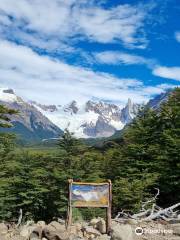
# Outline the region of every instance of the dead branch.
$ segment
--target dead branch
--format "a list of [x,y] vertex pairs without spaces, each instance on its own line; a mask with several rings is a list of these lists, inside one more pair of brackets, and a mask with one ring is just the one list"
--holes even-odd
[[22,209],[20,209],[19,214],[18,222],[16,226],[17,229],[20,225],[22,221],[23,213]]
[[[159,212],[156,212],[153,214],[143,219],[145,221],[158,219],[156,218],[163,218],[161,217],[167,215],[169,210],[171,210],[175,209],[180,206],[180,203],[178,203],[168,208],[163,209],[158,211]],[[177,219],[177,214],[176,217]]]
[[145,206],[146,206],[151,203],[154,202],[156,202],[157,198],[159,195],[160,194],[160,190],[157,188],[155,188],[157,191],[156,195],[151,199],[147,201],[142,203],[142,210],[144,211],[145,210]]
[[[175,204],[167,208],[163,209],[160,207],[156,205],[156,202],[157,198],[160,194],[160,190],[157,188],[156,187],[157,192],[155,196],[147,201],[142,203],[142,206],[140,212],[132,215],[123,211],[119,212],[117,216],[115,217],[114,221],[121,222],[125,221],[129,219],[133,219],[141,222],[144,221],[148,221],[162,219],[166,221],[180,220],[180,217],[179,210],[175,210],[180,207],[180,203]],[[150,204],[151,202],[152,204],[151,208],[145,209],[146,206]]]

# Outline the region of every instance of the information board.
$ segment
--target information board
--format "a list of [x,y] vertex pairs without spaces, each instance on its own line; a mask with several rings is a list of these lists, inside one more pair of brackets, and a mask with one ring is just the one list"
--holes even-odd
[[109,183],[103,184],[94,185],[86,183],[88,184],[86,184],[72,183],[71,188],[71,203],[72,207],[108,207],[109,205]]
[[102,208],[106,208],[107,215],[106,222],[107,234],[110,230],[111,220],[111,207],[112,197],[111,188],[112,188],[110,179],[104,183],[95,183],[79,182],[75,182],[71,179],[68,181],[69,185],[69,192],[68,211],[67,226],[70,226],[72,221],[72,208],[76,208],[91,207],[95,208],[97,207]]

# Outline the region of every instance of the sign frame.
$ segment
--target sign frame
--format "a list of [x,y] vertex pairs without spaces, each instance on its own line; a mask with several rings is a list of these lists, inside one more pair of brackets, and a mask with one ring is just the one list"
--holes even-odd
[[[106,181],[108,182],[98,183],[78,182],[74,182],[73,179],[69,179],[68,182],[68,205],[67,222],[67,228],[69,228],[71,226],[72,222],[72,208],[83,208],[87,207],[94,208],[105,208],[106,210],[106,233],[109,233],[111,229],[111,216],[112,198],[112,185],[111,180]],[[87,204],[83,206],[83,204],[81,205],[73,205],[72,202],[72,186],[74,185],[99,186],[107,185],[108,187],[108,204],[102,205],[104,204],[95,205]]]

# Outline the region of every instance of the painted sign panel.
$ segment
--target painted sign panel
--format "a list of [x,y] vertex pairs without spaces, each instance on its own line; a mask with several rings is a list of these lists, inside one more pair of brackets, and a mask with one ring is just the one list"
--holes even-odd
[[72,183],[71,188],[71,205],[75,207],[108,207],[109,205],[109,184],[99,184],[95,185],[91,184],[84,184]]

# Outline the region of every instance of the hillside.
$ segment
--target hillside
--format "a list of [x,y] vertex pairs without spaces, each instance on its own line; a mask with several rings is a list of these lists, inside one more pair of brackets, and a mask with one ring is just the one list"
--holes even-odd
[[44,139],[55,138],[59,137],[63,132],[54,124],[46,117],[32,105],[26,102],[21,98],[16,95],[11,89],[0,89],[0,104],[1,104],[18,111],[18,113],[11,118],[11,122],[13,125],[13,127],[6,130],[8,132],[12,132],[17,134],[18,138],[25,141],[26,142],[36,141],[40,141]]

